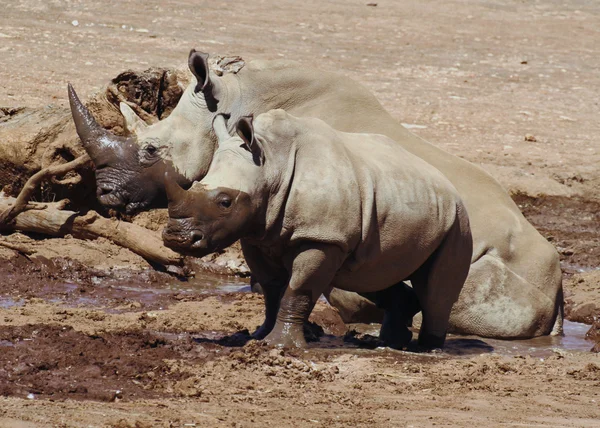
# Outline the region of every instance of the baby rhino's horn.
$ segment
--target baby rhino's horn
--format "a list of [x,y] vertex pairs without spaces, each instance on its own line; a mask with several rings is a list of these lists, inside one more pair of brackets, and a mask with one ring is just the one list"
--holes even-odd
[[172,174],[167,171],[165,174],[165,187],[168,200],[170,208],[172,204],[178,205],[185,202],[188,198],[188,191],[184,190],[176,181]]

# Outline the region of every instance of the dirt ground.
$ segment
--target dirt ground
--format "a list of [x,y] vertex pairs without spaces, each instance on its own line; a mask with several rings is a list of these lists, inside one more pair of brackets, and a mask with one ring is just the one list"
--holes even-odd
[[[104,240],[82,241],[72,238],[52,239],[17,234],[0,238],[23,251],[0,248],[0,427],[109,426],[122,427],[245,426],[600,426],[600,354],[564,349],[548,338],[541,353],[526,344],[499,346],[491,341],[453,337],[444,353],[424,354],[373,349],[373,339],[358,326],[348,329],[330,307],[320,303],[313,316],[311,348],[301,351],[279,351],[248,341],[248,333],[262,322],[262,298],[247,292],[247,280],[203,274],[187,283],[152,269],[145,260]],[[70,81],[85,99],[123,70],[183,64],[191,47],[222,55],[239,55],[247,59],[293,58],[305,66],[338,71],[366,84],[397,119],[422,137],[485,168],[509,190],[527,217],[561,252],[568,318],[594,325],[589,339],[600,340],[600,145],[594,137],[600,135],[600,3],[591,1],[409,1],[386,0],[369,7],[367,0],[214,2],[180,1],[15,1],[3,3],[0,23],[0,107],[67,105],[66,84]]]

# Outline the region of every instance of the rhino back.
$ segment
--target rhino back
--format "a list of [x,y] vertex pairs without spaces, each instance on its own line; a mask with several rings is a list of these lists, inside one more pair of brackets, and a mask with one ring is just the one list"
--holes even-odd
[[[286,61],[285,65],[276,63],[272,69],[266,61],[255,71],[247,70],[245,87],[252,93],[249,110],[258,114],[272,108],[283,108],[298,117],[318,117],[337,130],[352,133],[371,133],[382,134],[397,142],[405,149],[439,170],[457,189],[469,213],[475,248],[474,257],[486,252],[495,254],[506,259],[514,258],[516,251],[528,252],[537,247],[549,245],[527,221],[511,198],[497,181],[481,168],[439,148],[408,131],[384,109],[375,97],[360,83],[338,74],[316,70]],[[491,217],[495,221],[490,224]]]
[[[294,178],[286,204],[284,226],[291,234],[291,241],[319,241],[337,245],[349,255],[343,269],[348,272],[369,271],[378,265],[391,278],[399,279],[413,272],[431,255],[455,220],[456,206],[461,202],[456,191],[447,179],[437,170],[400,147],[386,137],[372,134],[347,134],[334,131],[322,122],[314,120],[301,120],[302,126],[296,139],[297,154]],[[383,277],[381,283],[389,285]]]

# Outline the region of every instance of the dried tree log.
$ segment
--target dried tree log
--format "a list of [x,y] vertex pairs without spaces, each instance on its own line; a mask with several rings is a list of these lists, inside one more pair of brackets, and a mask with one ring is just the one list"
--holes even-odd
[[[183,264],[183,257],[179,254],[164,246],[159,233],[131,223],[104,218],[92,210],[82,216],[75,212],[66,210],[57,210],[52,205],[42,210],[37,209],[23,212],[16,216],[10,228],[17,231],[39,233],[52,236],[63,236],[70,233],[74,238],[87,239],[94,239],[100,237],[108,239],[119,245],[128,249],[149,261],[165,266]],[[11,204],[16,204],[15,198],[0,198],[0,212],[11,208]]]
[[86,154],[70,162],[64,164],[54,165],[40,170],[29,178],[12,206],[0,212],[0,225],[5,227],[19,214],[30,209],[34,209],[35,205],[28,204],[31,198],[43,180],[49,177],[56,176],[61,176],[69,172],[77,169],[87,164],[91,161],[90,157]]

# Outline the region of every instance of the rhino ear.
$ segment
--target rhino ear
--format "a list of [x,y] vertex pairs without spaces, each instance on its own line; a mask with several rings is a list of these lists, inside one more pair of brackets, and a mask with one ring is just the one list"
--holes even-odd
[[197,84],[193,92],[197,93],[202,92],[205,97],[208,109],[212,112],[216,111],[219,100],[219,96],[221,91],[221,83],[216,77],[211,76],[208,62],[209,54],[192,49],[188,59],[188,63],[190,70],[197,80]]
[[148,126],[133,110],[130,106],[123,102],[121,102],[119,106],[124,119],[125,128],[132,134],[138,134],[142,131],[148,127]]
[[258,165],[264,164],[264,154],[262,148],[256,139],[253,124],[253,116],[242,116],[236,124],[236,131],[239,137],[243,140],[245,148],[252,153],[254,161]]

